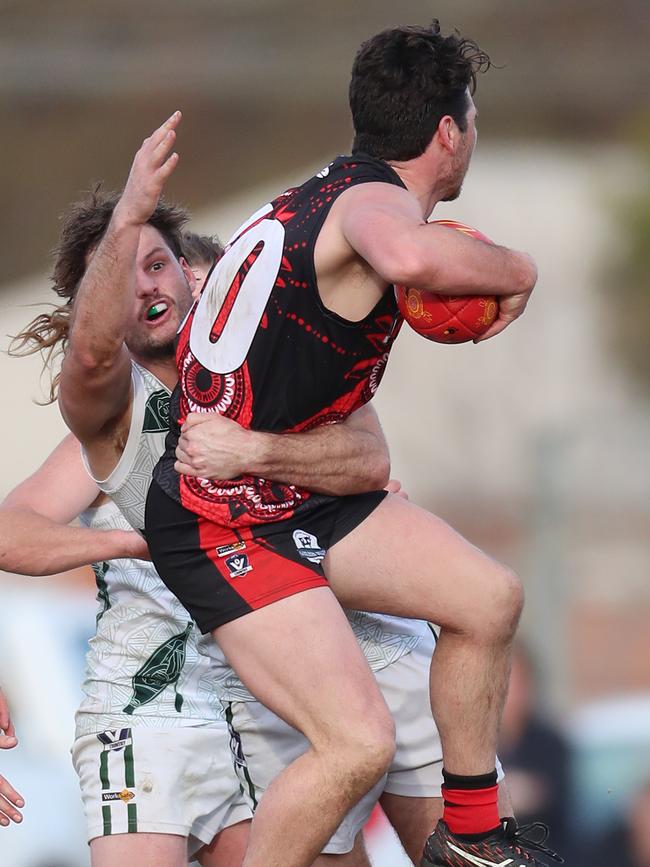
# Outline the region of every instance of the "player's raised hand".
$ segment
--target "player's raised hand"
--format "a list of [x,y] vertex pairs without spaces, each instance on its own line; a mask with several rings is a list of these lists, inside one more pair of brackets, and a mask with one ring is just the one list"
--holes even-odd
[[121,198],[115,210],[116,217],[132,224],[141,225],[148,221],[156,207],[166,182],[173,172],[179,160],[178,153],[174,151],[176,140],[176,130],[182,119],[181,111],[176,111],[157,129],[144,142],[136,154]]

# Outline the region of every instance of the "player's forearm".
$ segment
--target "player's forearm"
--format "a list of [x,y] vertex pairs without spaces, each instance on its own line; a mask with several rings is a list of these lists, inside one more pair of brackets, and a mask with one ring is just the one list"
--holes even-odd
[[141,226],[120,216],[119,203],[105,235],[93,256],[82,280],[75,301],[73,319],[71,325],[68,355],[73,354],[78,364],[91,369],[110,366],[122,349],[132,307],[135,276],[135,263]]
[[384,438],[368,431],[350,429],[343,424],[332,424],[306,433],[288,434],[254,434],[256,440],[251,455],[251,465],[248,471],[257,476],[293,484],[314,492],[334,496],[340,496],[384,488],[389,478],[390,462]]
[[416,288],[453,295],[490,293],[501,296],[516,295],[531,292],[537,279],[537,269],[530,255],[496,245],[491,245],[452,229],[431,224],[419,226],[413,234],[411,243],[404,254],[409,260],[405,285]]
[[1,509],[0,514],[0,569],[12,573],[31,576],[42,576],[55,574],[92,563],[127,556],[129,552],[129,533],[121,530],[98,530],[57,524],[29,509]]

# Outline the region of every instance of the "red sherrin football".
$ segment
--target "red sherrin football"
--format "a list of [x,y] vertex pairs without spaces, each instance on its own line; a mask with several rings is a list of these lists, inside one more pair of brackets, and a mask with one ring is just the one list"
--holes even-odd
[[[472,340],[485,332],[498,316],[498,302],[496,296],[451,296],[397,285],[395,290],[398,307],[407,323],[419,334],[432,341],[449,344],[463,343]],[[456,221],[448,220],[439,220],[436,224],[446,226],[468,234],[487,243],[494,243],[478,230]]]

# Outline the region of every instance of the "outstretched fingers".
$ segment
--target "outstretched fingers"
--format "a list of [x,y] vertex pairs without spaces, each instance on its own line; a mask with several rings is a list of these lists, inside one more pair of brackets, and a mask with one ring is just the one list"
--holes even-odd
[[149,219],[155,209],[166,182],[178,164],[179,156],[174,150],[176,139],[176,130],[182,118],[181,111],[176,111],[143,142],[135,157],[119,204],[115,212],[125,217],[129,223],[144,224]]
[[153,150],[159,147],[166,139],[173,138],[182,118],[181,111],[176,111],[144,140],[143,145],[146,145]]
[[11,785],[4,777],[0,776],[0,825],[8,826],[11,821],[18,823],[22,821],[22,814],[17,808],[24,808],[24,799]]
[[177,111],[166,120],[143,144],[140,153],[147,162],[150,170],[158,174],[163,182],[171,175],[179,159],[178,153],[173,150],[176,142],[176,129],[182,118],[181,112]]

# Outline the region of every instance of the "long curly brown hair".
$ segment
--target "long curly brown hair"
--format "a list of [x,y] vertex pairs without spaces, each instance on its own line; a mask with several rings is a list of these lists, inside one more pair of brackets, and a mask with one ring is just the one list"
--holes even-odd
[[[13,356],[26,356],[39,352],[43,355],[43,370],[49,369],[51,377],[49,398],[44,403],[51,403],[56,400],[61,370],[54,364],[64,355],[68,342],[70,320],[77,291],[85,272],[89,255],[101,242],[120,196],[118,192],[104,192],[98,187],[85,197],[72,205],[63,218],[59,240],[53,252],[55,261],[51,278],[53,291],[64,301],[49,312],[39,314],[10,341],[9,354]],[[159,231],[177,258],[183,256],[182,231],[188,220],[188,213],[182,208],[161,199],[148,223]]]

